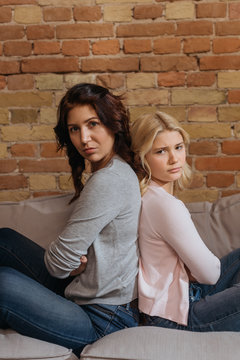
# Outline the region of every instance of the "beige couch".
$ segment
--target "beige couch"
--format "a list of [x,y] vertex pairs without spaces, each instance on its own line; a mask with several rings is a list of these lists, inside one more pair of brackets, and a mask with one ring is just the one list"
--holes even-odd
[[[137,360],[216,360],[225,360],[229,358],[233,360],[240,360],[240,334],[231,332],[197,333],[149,327],[139,327],[137,328],[125,329],[107,336],[91,345],[86,346],[81,356],[82,360],[106,359]],[[0,227],[11,227],[19,231],[44,247],[60,232],[73,207],[67,205],[71,195],[61,195],[52,197],[29,200],[17,203],[11,202],[0,203]],[[240,194],[221,199],[214,203],[203,202],[188,204],[193,219],[201,235],[211,250],[218,256],[222,256],[240,245]],[[23,336],[9,329],[10,330],[0,330],[0,359],[15,359],[76,360],[70,349]]]

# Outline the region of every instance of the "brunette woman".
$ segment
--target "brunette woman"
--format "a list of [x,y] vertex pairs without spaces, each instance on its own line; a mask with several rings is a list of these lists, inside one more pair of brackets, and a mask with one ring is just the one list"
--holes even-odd
[[[125,109],[119,97],[114,95],[103,87],[91,84],[77,84],[69,90],[61,100],[58,111],[58,121],[55,130],[59,147],[66,149],[71,168],[75,191],[73,198],[75,208],[65,228],[58,238],[53,240],[46,251],[20,234],[10,229],[0,229],[0,327],[5,328],[9,327],[22,334],[71,348],[78,356],[86,344],[91,343],[105,335],[123,328],[136,326],[138,322],[138,311],[136,307],[138,262],[137,233],[138,221],[141,199],[138,180],[133,168],[133,155],[130,149],[129,120]],[[87,162],[90,166],[91,175],[84,186],[82,177]]]

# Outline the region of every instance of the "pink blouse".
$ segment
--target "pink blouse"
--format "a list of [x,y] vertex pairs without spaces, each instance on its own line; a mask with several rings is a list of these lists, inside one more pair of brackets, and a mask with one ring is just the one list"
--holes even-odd
[[200,237],[191,219],[191,216],[184,203],[168,193],[161,187],[152,181],[142,199],[142,208],[139,229],[140,262],[139,277],[139,309],[143,312],[152,316],[159,316],[171,320],[180,324],[187,325],[189,305],[189,279],[184,264],[187,266],[193,276],[199,283],[210,284],[215,284],[220,276],[220,261],[206,246]]

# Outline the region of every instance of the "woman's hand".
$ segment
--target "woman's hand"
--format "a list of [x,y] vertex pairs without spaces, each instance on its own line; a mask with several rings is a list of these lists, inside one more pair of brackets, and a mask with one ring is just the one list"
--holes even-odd
[[71,272],[70,275],[71,276],[76,276],[80,274],[86,269],[87,263],[87,257],[83,255],[80,259],[81,263],[79,267]]

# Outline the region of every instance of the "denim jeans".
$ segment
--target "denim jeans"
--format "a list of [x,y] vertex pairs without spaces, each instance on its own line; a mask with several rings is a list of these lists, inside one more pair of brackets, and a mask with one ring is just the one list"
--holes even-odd
[[240,331],[240,249],[236,249],[221,259],[221,275],[218,281],[215,285],[207,285],[195,283],[189,287],[189,314],[187,327],[172,321],[156,316],[143,315],[144,325],[161,327],[199,332],[220,331]]
[[133,327],[138,325],[138,310],[129,304],[119,305],[96,304],[80,306],[64,297],[64,289],[72,279],[71,277],[63,280],[52,277],[48,272],[43,261],[44,255],[44,249],[30,240],[18,233],[10,229],[0,229],[0,328],[12,328],[21,334],[67,347],[72,349],[75,354],[79,356],[84,346],[93,342],[105,335],[127,327]]

